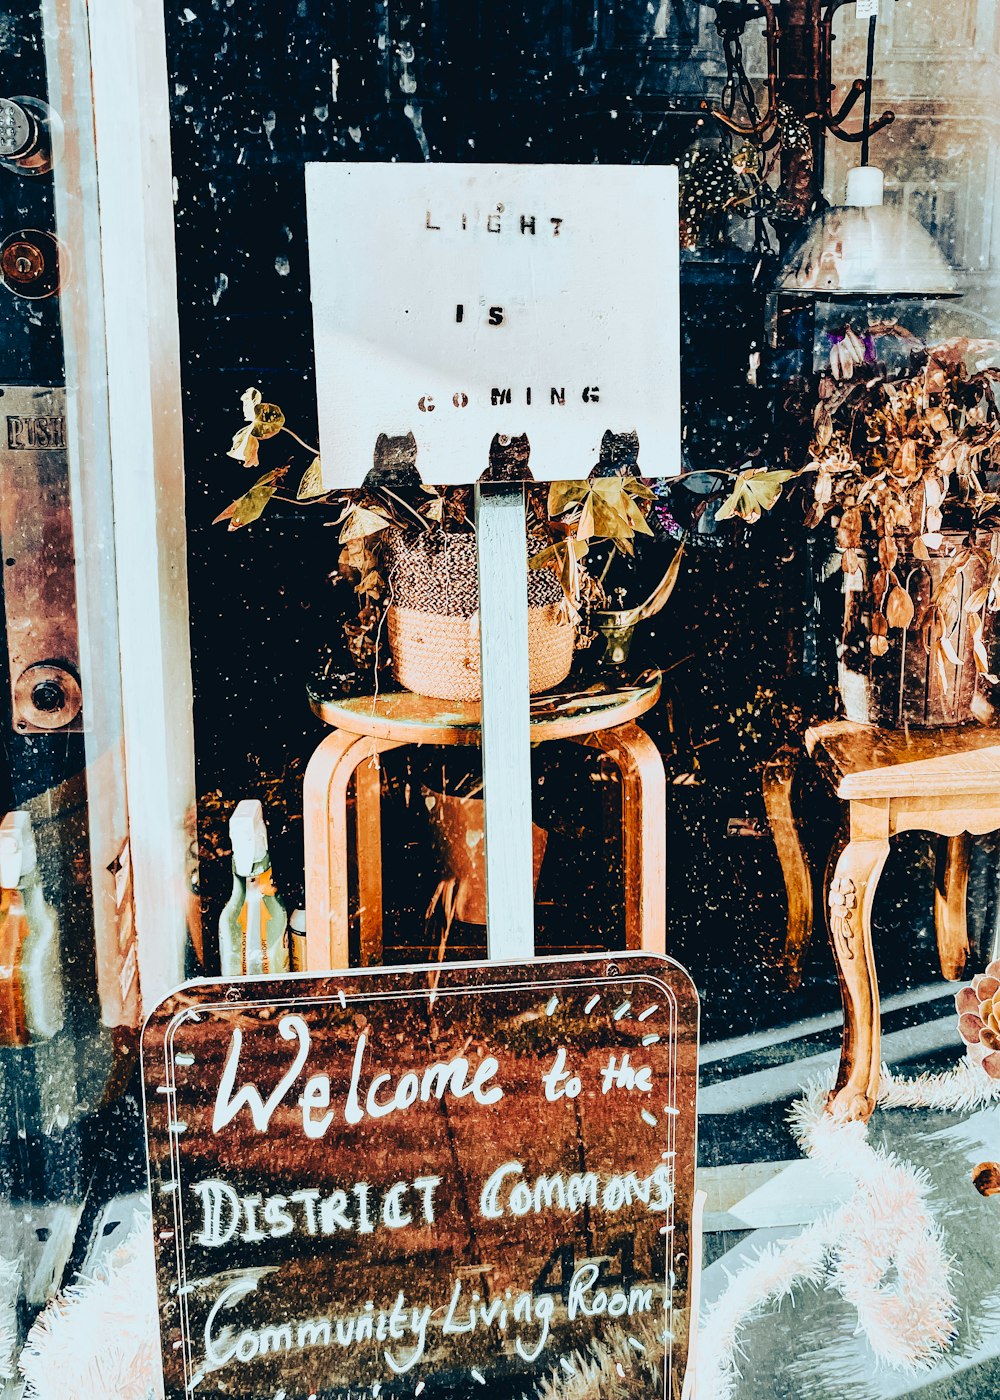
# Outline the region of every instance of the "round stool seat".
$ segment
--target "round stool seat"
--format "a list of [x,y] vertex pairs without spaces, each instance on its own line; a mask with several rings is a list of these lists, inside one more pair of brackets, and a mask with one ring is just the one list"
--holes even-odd
[[[348,697],[324,694],[315,686],[308,691],[311,710],[327,724],[342,731],[404,743],[442,745],[479,745],[481,729],[481,706],[479,701],[446,701],[403,691]],[[629,723],[653,707],[660,697],[662,682],[660,671],[649,671],[638,677],[633,684],[614,688],[603,685],[540,694],[531,698],[530,731],[532,743],[575,737]]]

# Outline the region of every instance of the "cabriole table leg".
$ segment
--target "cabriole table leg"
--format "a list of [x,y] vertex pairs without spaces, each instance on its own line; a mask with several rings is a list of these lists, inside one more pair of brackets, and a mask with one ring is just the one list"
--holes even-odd
[[970,951],[968,935],[966,906],[971,850],[971,837],[967,832],[950,838],[939,838],[935,884],[935,925],[942,976],[949,980],[959,980],[963,974]]
[[798,764],[798,753],[788,744],[775,753],[765,766],[762,778],[763,795],[768,822],[779,860],[786,892],[788,910],[784,957],[785,970],[789,987],[795,991],[801,984],[803,963],[812,932],[814,919],[812,881],[792,808],[792,790]]
[[871,913],[877,883],[889,851],[889,839],[852,839],[841,853],[828,894],[830,936],[838,970],[844,1009],[844,1036],[839,1073],[828,1108],[838,1117],[867,1120],[876,1106],[880,1075],[880,1009],[871,930]]

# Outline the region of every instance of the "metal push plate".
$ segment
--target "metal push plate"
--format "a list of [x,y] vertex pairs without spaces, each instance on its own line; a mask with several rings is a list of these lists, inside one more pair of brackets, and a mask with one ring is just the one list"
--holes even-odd
[[65,430],[65,390],[60,387],[17,386],[0,388],[0,548],[14,729],[21,733],[68,732],[82,729],[74,551]]

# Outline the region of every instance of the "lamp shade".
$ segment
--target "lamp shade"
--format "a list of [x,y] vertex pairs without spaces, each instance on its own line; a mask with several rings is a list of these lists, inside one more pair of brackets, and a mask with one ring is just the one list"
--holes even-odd
[[897,296],[954,296],[958,290],[954,271],[947,262],[934,239],[914,217],[901,208],[887,207],[883,204],[884,176],[876,166],[860,166],[849,172],[846,204],[829,208],[813,219],[785,256],[777,276],[776,291],[824,297],[846,297],[862,295]]

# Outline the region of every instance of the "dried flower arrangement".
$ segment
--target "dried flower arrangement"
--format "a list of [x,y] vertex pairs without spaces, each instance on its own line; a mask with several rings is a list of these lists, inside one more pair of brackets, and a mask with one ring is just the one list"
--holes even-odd
[[[940,665],[960,665],[953,638],[961,611],[968,621],[977,671],[989,676],[990,666],[983,635],[987,615],[1000,609],[1000,558],[988,535],[1000,527],[1000,497],[989,475],[1000,467],[1000,417],[995,392],[1000,370],[992,361],[1000,347],[993,341],[953,339],[925,349],[895,323],[869,327],[863,338],[850,328],[832,348],[829,372],[821,376],[806,464],[796,470],[751,469],[742,473],[717,516],[754,520],[773,506],[790,479],[812,477],[807,523],[814,527],[827,517],[834,526],[844,574],[862,575],[869,598],[869,650],[877,658],[889,651],[889,631],[917,626]],[[916,618],[913,598],[900,575],[901,564],[944,557],[948,560],[932,596]],[[892,374],[876,360],[875,340],[888,334],[912,343],[911,361],[905,373]]]
[[959,1013],[959,1031],[968,1048],[968,1052],[991,1079],[1000,1080],[1000,961],[993,961],[956,995],[956,1008]]
[[[319,453],[288,427],[282,410],[251,387],[242,397],[245,422],[235,435],[227,455],[249,467],[260,466],[260,443],[287,433],[309,458],[292,496],[282,488],[293,469],[291,463],[268,470],[215,519],[235,531],[258,519],[273,499],[299,505],[326,505],[337,512],[331,523],[339,525],[340,574],[352,578],[359,600],[358,618],[345,626],[355,662],[370,666],[375,656],[377,632],[389,594],[386,546],[392,536],[431,539],[473,534],[473,490],[469,487],[436,487],[419,483],[369,486],[358,492],[329,491],[324,484]],[[604,476],[526,487],[530,570],[549,570],[560,584],[562,621],[577,626],[583,613],[606,604],[609,573],[616,559],[634,554],[636,537],[654,535],[648,520],[655,499],[652,490],[640,479],[626,471]]]

